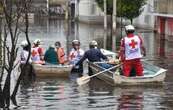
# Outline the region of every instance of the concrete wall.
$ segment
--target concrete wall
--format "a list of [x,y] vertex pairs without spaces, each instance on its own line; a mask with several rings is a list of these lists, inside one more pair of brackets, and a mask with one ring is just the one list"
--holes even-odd
[[154,24],[155,18],[153,14],[154,10],[154,0],[148,0],[146,5],[144,6],[144,10],[140,16],[138,18],[134,19],[134,23],[135,25],[139,25],[141,27],[154,29]]
[[103,21],[103,15],[104,15],[100,8],[98,7],[97,3],[93,0],[80,0],[79,7],[79,21],[83,22],[94,23],[102,23]]

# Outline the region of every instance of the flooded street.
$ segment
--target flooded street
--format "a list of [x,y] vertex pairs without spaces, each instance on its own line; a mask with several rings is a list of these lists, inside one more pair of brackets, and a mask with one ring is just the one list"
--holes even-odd
[[[37,78],[35,82],[30,85],[21,85],[17,96],[18,104],[21,106],[15,110],[89,110],[152,110],[172,110],[173,106],[173,41],[172,36],[160,35],[151,31],[147,31],[143,29],[138,30],[143,37],[147,51],[147,55],[148,61],[155,64],[168,70],[165,82],[162,86],[140,87],[137,86],[133,87],[113,87],[98,79],[94,78],[87,84],[81,87],[77,86],[75,81],[77,76],[73,73],[68,79],[54,78]],[[67,54],[71,47],[71,42],[75,39],[79,39],[81,43],[81,49],[88,50],[88,45],[91,40],[96,40],[101,48],[105,47],[110,50],[114,45],[112,43],[112,39],[108,32],[108,37],[104,38],[104,30],[102,25],[97,25],[67,22],[63,20],[54,20],[36,19],[31,21],[30,30],[30,40],[33,41],[38,38],[42,40],[42,46],[46,49],[52,44],[56,41],[60,41]],[[117,35],[116,44],[119,45],[120,39],[120,31],[117,31]],[[22,41],[22,37],[18,40]],[[124,31],[122,34],[124,35]]]

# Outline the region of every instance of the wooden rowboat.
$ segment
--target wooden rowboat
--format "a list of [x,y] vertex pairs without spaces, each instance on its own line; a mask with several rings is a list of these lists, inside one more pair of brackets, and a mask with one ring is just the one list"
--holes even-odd
[[33,67],[35,72],[37,76],[42,76],[46,77],[47,75],[47,77],[51,76],[62,77],[69,77],[69,75],[72,69],[72,66],[70,65],[45,65],[37,64],[33,64]]
[[[112,71],[109,71],[96,76],[97,77],[102,80],[108,83],[108,84],[115,85],[135,85],[152,84],[159,84],[163,83],[164,80],[166,76],[166,70],[162,68],[160,68],[154,65],[147,63],[149,62],[142,61],[144,69],[144,76],[140,76],[128,77],[122,75],[121,76],[119,71],[117,72],[116,70]],[[95,63],[89,63],[89,67],[90,67],[94,75],[95,74],[99,72],[104,70],[104,68],[103,68],[97,64]]]

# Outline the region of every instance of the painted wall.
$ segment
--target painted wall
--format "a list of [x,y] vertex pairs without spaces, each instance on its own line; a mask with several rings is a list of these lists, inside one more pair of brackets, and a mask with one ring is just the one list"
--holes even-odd
[[156,28],[157,32],[161,34],[165,34],[169,36],[173,36],[173,18],[169,17],[157,16],[156,19],[156,25],[157,23]]

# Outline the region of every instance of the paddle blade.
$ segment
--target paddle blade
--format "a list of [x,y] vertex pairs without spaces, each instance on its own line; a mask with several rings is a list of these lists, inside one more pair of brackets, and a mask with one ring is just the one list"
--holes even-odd
[[77,84],[80,86],[89,82],[90,81],[90,77],[88,76],[84,76],[80,78],[77,78]]

